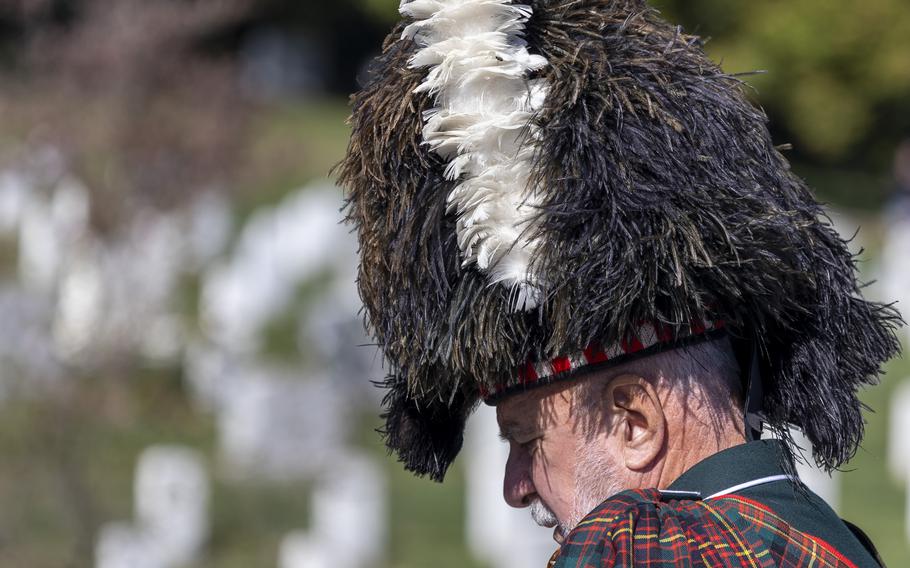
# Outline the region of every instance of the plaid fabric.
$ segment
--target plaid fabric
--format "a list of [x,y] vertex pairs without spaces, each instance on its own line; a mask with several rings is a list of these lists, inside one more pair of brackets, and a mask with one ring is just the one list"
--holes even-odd
[[736,495],[723,496],[709,501],[691,500],[665,500],[657,489],[623,492],[606,501],[586,517],[567,538],[565,543],[550,562],[553,568],[656,567],[734,567],[767,568],[773,567],[856,568],[854,564],[826,542],[795,530],[764,505]]

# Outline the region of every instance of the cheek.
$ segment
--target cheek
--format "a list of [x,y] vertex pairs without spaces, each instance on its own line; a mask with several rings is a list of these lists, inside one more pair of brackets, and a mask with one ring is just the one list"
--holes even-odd
[[533,480],[538,493],[545,503],[556,515],[562,521],[574,512],[576,489],[576,468],[579,458],[574,440],[554,440],[542,442],[532,456],[531,468]]

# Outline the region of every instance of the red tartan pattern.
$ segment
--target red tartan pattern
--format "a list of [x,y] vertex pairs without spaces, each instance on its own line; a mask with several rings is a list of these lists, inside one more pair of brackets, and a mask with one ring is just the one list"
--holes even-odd
[[651,489],[623,492],[606,501],[588,515],[572,532],[550,565],[559,568],[656,567],[690,567],[795,568],[800,567],[827,568],[857,568],[854,564],[822,540],[796,530],[763,505],[736,495],[723,496],[709,501],[687,500],[662,500],[660,491]]
[[[517,386],[529,387],[539,383],[543,384],[556,377],[589,365],[601,363],[633,354],[659,345],[673,342],[675,338],[673,331],[669,326],[642,324],[638,329],[636,336],[616,343],[606,348],[598,345],[591,345],[580,351],[568,355],[556,357],[550,360],[537,362],[529,361],[516,370],[517,381],[490,389],[481,386],[481,395],[484,400],[492,399]],[[712,331],[724,328],[724,321],[705,319],[692,322],[685,337],[696,337]]]

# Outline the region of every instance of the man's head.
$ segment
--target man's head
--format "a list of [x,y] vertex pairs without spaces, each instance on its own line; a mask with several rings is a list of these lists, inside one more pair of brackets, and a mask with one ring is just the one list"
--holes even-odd
[[[896,309],[861,297],[854,256],[771,138],[763,111],[753,106],[740,78],[725,73],[704,53],[701,40],[664,19],[643,0],[430,0],[401,2],[402,22],[390,33],[363,89],[352,99],[351,142],[337,173],[346,190],[346,217],[358,234],[360,259],[357,281],[369,330],[387,362],[383,408],[385,442],[409,470],[440,481],[461,449],[466,421],[480,401],[493,404],[533,383],[560,380],[588,364],[599,364],[662,344],[714,333],[719,322],[754,359],[767,428],[783,432],[792,424],[807,435],[817,462],[829,470],[841,465],[855,453],[864,431],[859,388],[875,382],[882,363],[898,352]],[[667,394],[656,379],[645,376],[669,424],[672,415],[666,406],[689,391]],[[612,400],[604,400],[603,428],[622,421]],[[625,466],[613,455],[602,455],[632,476],[648,469]],[[666,429],[664,443],[672,451],[673,427]],[[650,393],[643,383],[626,394]]]
[[502,436],[511,446],[505,474],[504,497],[513,507],[529,507],[537,524],[557,527],[556,536],[564,535],[603,500],[622,490],[649,487],[665,487],[690,466],[717,451],[744,441],[737,364],[727,338],[668,351],[584,375],[576,379],[535,389],[506,398],[496,408]]

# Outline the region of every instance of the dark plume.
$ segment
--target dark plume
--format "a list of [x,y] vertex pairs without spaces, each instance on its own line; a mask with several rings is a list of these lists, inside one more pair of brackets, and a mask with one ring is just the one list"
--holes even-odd
[[451,184],[442,178],[444,164],[421,143],[422,114],[433,102],[414,91],[424,72],[406,67],[414,46],[393,29],[375,66],[372,82],[353,97],[352,140],[338,173],[347,190],[347,215],[360,236],[360,286],[367,324],[385,353],[391,377],[386,381],[386,441],[411,470],[440,479],[460,447],[464,421],[478,399],[480,387],[514,382],[517,364],[580,350],[591,343],[609,344],[629,336],[640,322],[658,322],[680,330],[702,316],[724,320],[734,339],[757,341],[766,393],[764,409],[771,428],[785,433],[788,423],[801,428],[813,444],[817,463],[835,469],[854,454],[864,432],[858,388],[876,382],[882,363],[899,351],[894,329],[901,321],[894,308],[862,299],[852,256],[803,181],[794,175],[770,139],[764,114],[748,102],[741,80],[726,74],[704,54],[700,40],[665,21],[641,1],[601,0],[539,1],[533,3],[534,12],[525,32],[531,51],[549,59],[543,74],[551,86],[546,104],[536,120],[542,132],[535,181],[548,197],[540,212],[542,245],[535,263],[546,284],[546,301],[532,312],[510,312],[508,289],[490,284],[472,266],[461,267],[453,217],[444,211]]

